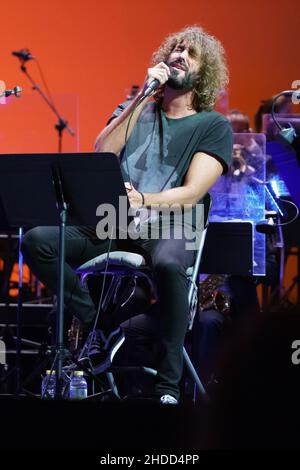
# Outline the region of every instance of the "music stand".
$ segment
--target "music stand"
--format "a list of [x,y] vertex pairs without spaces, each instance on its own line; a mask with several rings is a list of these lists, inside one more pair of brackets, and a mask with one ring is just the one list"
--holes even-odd
[[100,220],[95,211],[101,203],[110,204],[115,210],[116,229],[126,230],[130,219],[119,212],[119,196],[126,197],[128,215],[129,205],[118,159],[113,153],[87,153],[83,154],[55,154],[1,155],[0,162],[0,197],[10,227],[59,226],[59,244],[57,298],[57,304],[58,308],[56,326],[55,366],[56,374],[56,397],[60,397],[62,370],[62,365],[67,353],[63,343],[64,313],[64,272],[65,250],[65,231],[66,225],[77,225],[95,227]]

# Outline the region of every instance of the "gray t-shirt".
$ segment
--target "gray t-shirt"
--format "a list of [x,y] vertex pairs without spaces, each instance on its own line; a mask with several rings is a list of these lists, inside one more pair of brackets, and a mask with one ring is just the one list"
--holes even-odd
[[[208,112],[204,111],[185,117],[177,119],[168,118],[159,105],[154,102],[149,102],[141,113],[126,145],[126,155],[124,146],[120,156],[122,173],[125,181],[129,181],[128,168],[134,188],[142,192],[158,192],[183,185],[184,179],[193,156],[198,152],[204,152],[217,159],[223,165],[223,173],[227,172],[232,153],[232,133],[229,121],[222,115],[214,111]],[[123,110],[128,106],[129,102],[124,102],[115,110],[110,120],[120,115]]]

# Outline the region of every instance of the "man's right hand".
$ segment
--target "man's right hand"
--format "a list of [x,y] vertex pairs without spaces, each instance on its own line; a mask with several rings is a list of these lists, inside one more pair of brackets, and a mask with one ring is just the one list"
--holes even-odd
[[151,68],[150,67],[147,71],[147,76],[144,85],[143,89],[145,90],[153,80],[157,79],[160,83],[160,86],[164,85],[167,81],[170,75],[170,70],[168,66],[163,62],[160,62],[160,63]]
[[[96,140],[95,147],[95,152],[111,152],[119,155],[124,146],[125,138],[128,122],[132,112],[134,112],[130,122],[129,130],[127,134],[127,139],[131,134],[132,130],[139,116],[147,102],[146,100],[138,107],[136,109],[136,104],[142,95],[142,92],[136,96],[125,110],[117,117],[110,122],[111,123],[101,131]],[[160,87],[166,83],[170,75],[170,68],[164,63],[162,62],[147,70],[147,76],[144,84],[143,91],[156,78],[160,83]]]

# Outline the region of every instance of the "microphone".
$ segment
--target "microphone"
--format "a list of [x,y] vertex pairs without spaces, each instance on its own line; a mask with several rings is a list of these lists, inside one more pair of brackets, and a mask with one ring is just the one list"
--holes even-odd
[[271,216],[269,219],[261,220],[256,223],[256,231],[260,233],[269,234],[275,233],[275,228],[277,224],[275,224],[274,220]]
[[13,95],[15,95],[18,99],[21,95],[22,89],[20,86],[17,86],[13,88],[15,89],[10,89],[4,90],[1,96],[6,97]]
[[281,96],[291,96],[293,104],[300,104],[300,91],[296,89],[294,90],[287,90],[283,91],[274,97],[272,101],[272,110],[271,112],[273,120],[279,129],[278,138],[284,143],[289,145],[293,148],[296,153],[298,161],[300,162],[300,136],[297,131],[293,128],[291,123],[289,128],[285,128],[277,121],[275,114],[275,104],[277,99]]
[[13,50],[12,55],[17,57],[24,62],[31,60],[34,60],[35,58],[36,57],[32,56],[28,49],[22,49],[18,51],[14,51]]
[[298,104],[300,100],[300,91],[296,89],[292,90],[286,90],[282,92],[278,95],[277,96],[283,95],[286,96],[290,96],[292,95],[295,101],[299,101],[294,103],[294,104]]
[[147,97],[148,96],[160,86],[160,81],[156,79],[155,79],[151,81],[149,85],[146,89],[143,94],[143,97]]

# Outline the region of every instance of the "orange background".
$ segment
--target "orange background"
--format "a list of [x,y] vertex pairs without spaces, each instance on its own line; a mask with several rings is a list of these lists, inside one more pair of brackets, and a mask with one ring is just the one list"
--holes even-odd
[[[39,98],[30,96],[31,85],[19,69],[19,61],[11,55],[11,51],[27,47],[40,61],[52,94],[69,93],[74,99],[79,98],[78,136],[82,152],[92,150],[95,137],[118,102],[122,101],[133,83],[142,84],[151,55],[166,35],[187,25],[199,23],[223,42],[227,54],[231,78],[229,92],[230,107],[237,107],[248,113],[252,117],[261,99],[291,86],[293,80],[300,79],[299,54],[296,50],[299,42],[300,1],[293,0],[285,4],[268,0],[244,2],[235,0],[223,1],[186,0],[182,1],[156,0],[141,2],[134,0],[105,2],[101,0],[30,0],[24,1],[16,0],[2,9],[0,31],[0,79],[6,82],[7,87],[21,85],[24,89],[24,98],[17,101],[11,97],[11,106],[0,105],[0,153],[32,150],[56,151],[57,141],[53,128],[56,118]],[[72,111],[58,99],[60,113],[76,128],[74,105]],[[28,62],[28,69],[41,84],[35,62]],[[69,147],[69,137],[66,136],[64,151],[79,147],[73,142]]]
[[[289,88],[294,80],[300,79],[299,34],[300,1],[292,0],[285,4],[271,0],[252,0],[248,2],[234,0],[222,1],[186,0],[182,1],[154,0],[141,2],[134,0],[105,2],[101,0],[15,0],[2,7],[0,30],[0,78],[9,87],[21,85],[24,91],[22,99],[17,100],[13,97],[7,101],[7,105],[0,105],[0,153],[43,151],[55,152],[57,148],[57,138],[53,128],[56,118],[42,101],[20,70],[18,59],[10,55],[12,51],[27,47],[39,60],[60,112],[77,132],[76,140],[65,134],[63,151],[91,151],[96,136],[117,104],[123,100],[133,84],[142,84],[152,53],[167,34],[192,24],[199,24],[222,41],[227,53],[230,76],[229,98],[230,108],[236,107],[249,114],[252,119],[261,99]],[[41,85],[35,62],[28,62],[28,69]],[[289,271],[289,277],[294,271],[295,267]]]

